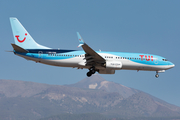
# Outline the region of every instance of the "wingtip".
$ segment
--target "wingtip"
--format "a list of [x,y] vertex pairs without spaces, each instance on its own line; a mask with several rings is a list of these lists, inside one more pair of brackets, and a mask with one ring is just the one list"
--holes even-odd
[[15,17],[11,17],[8,19],[18,19]]

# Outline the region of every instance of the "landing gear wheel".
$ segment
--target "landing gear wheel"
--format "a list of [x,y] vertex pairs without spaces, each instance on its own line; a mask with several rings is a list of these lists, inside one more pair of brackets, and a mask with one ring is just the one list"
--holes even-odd
[[160,76],[157,74],[154,76],[157,78]]
[[87,76],[89,77],[93,74],[95,74],[96,70],[94,66],[93,65],[90,69],[89,67],[89,72],[87,72]]
[[93,74],[95,74],[96,71],[93,69],[89,71]]
[[89,77],[93,74],[90,72],[91,71],[87,72],[87,76]]

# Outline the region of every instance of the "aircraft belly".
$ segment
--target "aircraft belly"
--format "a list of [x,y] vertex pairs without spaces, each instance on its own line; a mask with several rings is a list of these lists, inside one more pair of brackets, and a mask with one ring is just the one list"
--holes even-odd
[[24,55],[19,54],[15,54],[17,55],[24,58],[28,60],[30,60],[40,63],[50,65],[56,66],[67,67],[78,67],[81,66],[77,64],[83,59],[74,58],[66,59],[51,60],[39,58],[36,58]]
[[71,59],[72,60],[68,59],[65,59],[61,60],[47,60],[48,63],[51,63],[57,66],[71,67],[77,67],[78,65],[78,61]]
[[65,59],[61,60],[63,59],[57,60],[45,60],[47,59],[42,60],[43,63],[52,65],[56,66],[67,67],[79,67],[78,63],[80,62],[78,60],[74,58],[69,58],[71,59]]

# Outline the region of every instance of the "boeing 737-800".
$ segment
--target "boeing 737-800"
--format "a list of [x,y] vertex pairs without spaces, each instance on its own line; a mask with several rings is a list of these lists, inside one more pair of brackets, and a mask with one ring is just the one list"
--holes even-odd
[[72,50],[52,49],[48,47],[43,46],[35,42],[35,41],[26,30],[18,20],[17,18],[10,18],[10,21],[14,38],[15,44],[11,44],[14,49],[14,54],[24,58],[28,60],[31,60],[36,62],[45,64],[50,65],[62,67],[69,67],[81,69],[85,68],[90,70],[87,72],[87,76],[89,77],[96,72],[100,74],[114,74],[116,69],[117,70],[135,70],[156,71],[156,73],[155,77],[159,77],[158,73],[161,72],[165,72],[165,70],[172,68],[176,65],[169,61],[165,58],[157,55],[140,53],[136,53],[116,52],[111,52],[95,51],[90,47],[86,44],[78,32],[77,33],[78,38],[79,42],[80,43],[78,47],[82,47],[84,51]]

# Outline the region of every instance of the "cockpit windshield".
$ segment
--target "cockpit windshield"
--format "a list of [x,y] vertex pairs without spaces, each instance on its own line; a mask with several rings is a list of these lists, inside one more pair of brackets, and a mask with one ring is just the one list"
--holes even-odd
[[166,59],[161,59],[164,61],[169,61]]

